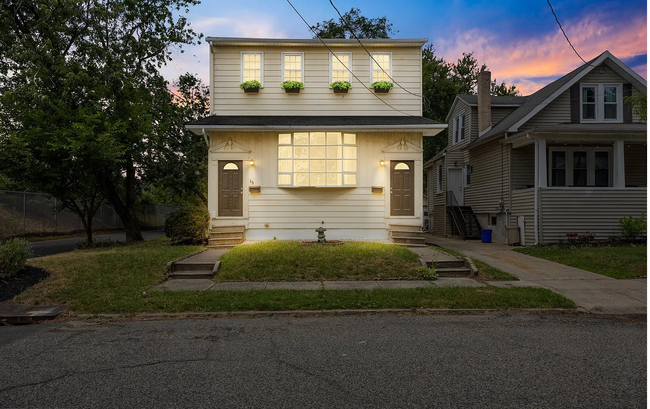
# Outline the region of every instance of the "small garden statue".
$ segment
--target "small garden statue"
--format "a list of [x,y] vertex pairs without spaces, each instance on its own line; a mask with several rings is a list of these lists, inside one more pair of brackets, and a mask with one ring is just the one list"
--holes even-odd
[[328,229],[322,228],[324,227],[320,227],[314,230],[318,233],[318,243],[321,244],[325,244],[326,242],[325,234],[323,233]]

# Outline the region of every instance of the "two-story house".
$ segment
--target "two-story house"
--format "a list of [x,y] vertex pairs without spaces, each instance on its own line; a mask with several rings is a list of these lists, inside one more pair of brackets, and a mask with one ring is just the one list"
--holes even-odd
[[619,219],[627,215],[639,216],[646,211],[647,127],[624,101],[624,97],[647,91],[646,81],[607,51],[597,57],[527,97],[490,97],[490,72],[484,72],[479,75],[478,95],[457,95],[448,116],[449,132],[448,147],[425,164],[427,170],[430,229],[436,235],[455,235],[465,238],[479,238],[479,228],[492,229],[494,241],[506,242],[506,226],[518,226],[522,245],[547,244],[567,239],[566,234],[593,232],[598,240],[620,234]]
[[[212,244],[233,244],[231,232],[243,232],[239,239],[315,239],[317,227],[327,228],[327,239],[387,239],[392,225],[399,239],[401,230],[419,230],[422,223],[423,171],[422,148],[423,137],[437,134],[447,126],[422,117],[421,82],[421,48],[427,39],[390,39],[362,40],[368,52],[354,40],[333,39],[321,41],[317,39],[208,38],[210,58],[211,116],[186,124],[193,132],[204,135],[209,146],[208,204],[213,226]],[[370,84],[381,80],[396,84],[388,93],[375,93]],[[303,82],[300,92],[289,93],[280,86],[286,80]],[[336,93],[329,85],[336,81],[347,81],[352,85],[347,93]],[[261,84],[257,92],[245,92],[239,84],[255,79]]]

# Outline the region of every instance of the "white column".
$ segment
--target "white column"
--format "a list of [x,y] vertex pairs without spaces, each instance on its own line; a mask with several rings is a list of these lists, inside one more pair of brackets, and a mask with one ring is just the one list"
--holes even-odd
[[613,145],[613,188],[625,188],[625,169],[624,146],[625,142],[622,140],[616,140]]
[[538,186],[544,188],[548,186],[547,179],[548,174],[547,169],[547,159],[546,138],[539,138],[538,157],[538,163],[535,165],[538,166],[538,176],[539,180],[538,182]]

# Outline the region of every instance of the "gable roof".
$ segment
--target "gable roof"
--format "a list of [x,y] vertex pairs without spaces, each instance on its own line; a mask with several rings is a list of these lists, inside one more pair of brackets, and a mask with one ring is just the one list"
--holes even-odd
[[517,132],[520,126],[522,125],[582,78],[595,68],[604,63],[636,88],[643,91],[647,91],[647,84],[645,80],[615,57],[608,51],[602,52],[602,54],[527,97],[522,105],[496,124],[490,130],[475,141],[469,146],[472,147],[480,145],[487,141],[499,136],[506,132]]
[[[491,105],[495,107],[517,107],[523,104],[527,97],[519,96],[491,96]],[[478,96],[470,94],[457,94],[447,115],[445,121],[449,122],[449,117],[456,107],[457,103],[460,101],[470,106],[478,106]]]

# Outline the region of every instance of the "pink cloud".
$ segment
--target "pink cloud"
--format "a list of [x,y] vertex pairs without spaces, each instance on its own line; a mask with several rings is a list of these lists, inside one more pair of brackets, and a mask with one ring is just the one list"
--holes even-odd
[[[562,76],[582,64],[558,29],[545,36],[508,43],[493,33],[472,29],[459,34],[451,40],[440,39],[435,41],[435,46],[448,61],[460,58],[463,52],[473,51],[479,62],[487,64],[493,75],[499,82],[515,83],[524,95],[531,94],[551,81],[537,80],[542,77]],[[577,22],[567,22],[565,29],[570,39],[583,58],[588,61],[607,50],[620,59],[629,58],[647,53],[647,23],[644,16],[621,23],[609,23],[604,16],[590,15]],[[643,70],[639,74],[646,78],[646,65],[634,68]]]

